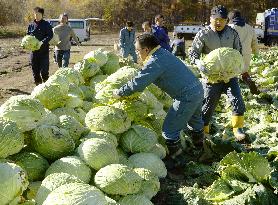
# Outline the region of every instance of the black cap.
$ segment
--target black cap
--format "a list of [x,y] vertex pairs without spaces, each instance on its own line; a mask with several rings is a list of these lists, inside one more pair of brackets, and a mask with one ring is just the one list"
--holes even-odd
[[211,17],[216,18],[222,18],[227,19],[228,17],[228,13],[227,9],[223,6],[222,5],[218,5],[218,6],[213,7],[211,11]]

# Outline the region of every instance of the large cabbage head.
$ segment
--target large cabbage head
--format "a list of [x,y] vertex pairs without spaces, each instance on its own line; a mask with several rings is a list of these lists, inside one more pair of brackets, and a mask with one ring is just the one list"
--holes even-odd
[[114,135],[108,132],[100,131],[92,131],[89,133],[84,138],[80,139],[83,141],[87,139],[94,138],[102,139],[115,146],[116,148],[118,145],[117,137]]
[[38,181],[43,179],[44,177],[45,171],[48,169],[49,165],[48,161],[39,154],[38,153],[30,152],[21,152],[17,154],[12,156],[10,159],[15,163],[25,170],[27,174],[29,182],[30,181]]
[[230,79],[239,75],[244,72],[244,63],[243,58],[239,51],[236,50],[231,48],[226,47],[222,47],[212,51],[203,59],[203,63],[208,72],[204,77],[207,78],[208,82],[212,83],[216,83],[220,81],[228,82]]
[[84,56],[84,59],[88,60],[89,62],[93,62],[98,63],[96,64],[100,67],[107,63],[108,58],[107,56],[107,52],[101,49],[97,49],[97,50],[92,51],[88,53]]
[[37,192],[35,200],[37,205],[42,205],[45,200],[50,193],[57,188],[65,184],[77,182],[78,183],[82,183],[82,181],[73,175],[67,173],[61,172],[59,173],[54,173],[47,176],[45,178],[42,182]]
[[91,170],[79,157],[75,156],[68,156],[57,160],[50,165],[45,174],[45,176],[52,175],[50,174],[57,173],[67,173],[76,177],[80,180],[85,183],[89,183],[91,176]]
[[119,58],[116,54],[112,52],[108,52],[107,55],[108,59],[105,65],[102,66],[101,69],[102,70],[104,74],[110,75],[115,72],[120,68],[119,62]]
[[106,193],[108,194],[115,195],[124,195],[137,193],[140,189],[141,188],[142,178],[134,171],[129,167],[124,165],[118,164],[112,164],[107,166],[106,166],[101,169],[96,173],[95,178],[95,182],[96,186]]
[[19,152],[23,147],[24,145],[24,136],[20,131],[17,126],[15,122],[9,120],[5,120],[5,119],[0,117],[0,158],[5,158],[9,156]]
[[86,80],[87,80],[97,74],[100,70],[100,69],[99,65],[95,62],[91,62],[87,59],[85,59],[80,62],[79,62],[74,65],[74,69],[78,71],[80,74],[81,72],[82,77]]
[[61,108],[58,108],[54,110],[53,109],[53,113],[59,117],[63,115],[66,115],[74,117],[75,119],[83,125],[85,124],[85,119],[86,113],[80,108],[74,108],[65,107]]
[[135,168],[134,171],[139,174],[139,176],[143,179],[141,188],[138,194],[142,194],[143,195],[149,199],[150,199],[156,195],[160,189],[160,185],[159,178],[153,173],[150,170],[142,168]]
[[153,204],[146,196],[139,194],[135,194],[133,195],[128,195],[120,199],[119,202],[122,205],[153,205]]
[[118,88],[119,88],[130,80],[136,75],[138,71],[134,68],[129,66],[126,66],[121,68],[114,73],[108,76],[104,83],[109,84],[113,84],[115,87],[117,84]]
[[85,127],[73,117],[68,115],[63,115],[59,117],[60,122],[59,127],[64,129],[68,131],[73,140],[76,142],[80,139],[82,135],[88,133],[89,131],[89,129]]
[[46,125],[41,125],[32,131],[32,144],[35,150],[43,156],[47,158],[48,159],[53,160],[66,156],[70,154],[74,151],[75,145],[74,141],[69,134],[67,130],[60,128],[56,126]]
[[81,143],[78,148],[78,153],[81,159],[85,161],[89,166],[96,170],[98,170],[105,166],[110,164],[119,163],[119,159],[117,151],[115,146],[107,141],[103,139],[93,138],[85,140],[83,143]]
[[127,152],[135,153],[142,152],[147,152],[153,147],[154,147],[157,142],[157,134],[152,130],[148,128],[144,127],[140,125],[134,125],[126,132],[125,132],[121,138],[120,143],[122,148]]
[[72,83],[76,85],[79,85],[84,83],[84,80],[80,72],[78,72],[78,70],[71,68],[62,68],[58,69],[55,73],[54,76],[58,76],[65,77],[69,83]]
[[6,101],[0,108],[0,117],[16,122],[16,123],[18,127],[22,132],[29,131],[33,129],[37,126],[38,126],[40,122],[44,117],[46,115],[46,111],[42,104],[36,99],[32,99],[30,96],[26,95],[20,95],[16,96],[13,96]]
[[43,203],[43,205],[59,205],[63,204],[68,205],[107,205],[107,202],[105,196],[100,190],[93,186],[87,184],[79,183],[68,183],[70,184],[65,184],[59,187],[50,193],[46,199]]
[[28,184],[27,176],[23,169],[17,165],[13,163],[5,162],[0,162],[0,191],[1,195],[0,200],[0,204],[6,205],[7,204],[11,204],[11,202],[15,202],[20,201],[20,197],[23,192],[23,191],[27,189],[29,182]]
[[35,98],[39,99],[40,101],[46,108],[51,110],[59,107],[63,107],[67,101],[68,97],[69,85],[69,83],[65,77],[59,76],[51,76],[46,82],[35,87],[31,95]]
[[148,111],[149,109],[147,104],[143,102],[140,98],[136,97],[136,98],[124,100],[119,101],[111,105],[117,108],[124,110],[127,114],[129,118],[133,121],[137,122],[141,120],[142,120],[148,116]]
[[100,106],[92,109],[87,113],[85,120],[86,125],[93,131],[103,131],[110,132],[114,134],[118,134],[122,133],[126,131],[130,128],[131,124],[131,121],[123,110],[114,107],[108,106]]
[[166,177],[167,173],[167,170],[163,161],[156,155],[152,153],[138,153],[130,156],[128,161],[128,165],[133,168],[144,168],[149,170],[153,173],[160,178],[162,178]]
[[24,49],[32,51],[39,50],[40,48],[40,44],[39,46],[40,41],[39,40],[34,37],[36,36],[27,35],[25,36],[24,36],[21,42],[21,45]]

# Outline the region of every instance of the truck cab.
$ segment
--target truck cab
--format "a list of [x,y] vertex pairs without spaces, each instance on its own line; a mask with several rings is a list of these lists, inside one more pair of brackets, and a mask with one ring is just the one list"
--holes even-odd
[[[256,19],[256,23],[255,30],[257,34],[259,40],[261,40],[265,45],[269,46],[278,44],[278,9],[276,8],[271,8],[273,9],[264,10],[266,11],[262,13],[258,13]],[[262,33],[263,31],[263,35],[262,37]]]
[[192,40],[198,32],[204,28],[204,24],[203,26],[202,23],[192,22],[187,22],[174,26],[174,32],[177,33],[182,33],[184,38],[184,39],[188,40]]

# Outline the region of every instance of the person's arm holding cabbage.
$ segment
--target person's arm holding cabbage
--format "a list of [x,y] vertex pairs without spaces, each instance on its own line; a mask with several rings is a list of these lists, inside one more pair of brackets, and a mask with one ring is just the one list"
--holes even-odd
[[148,62],[147,63],[144,67],[140,72],[139,71],[136,77],[135,77],[124,85],[118,90],[114,92],[114,97],[117,98],[123,97],[126,96],[126,97],[131,95],[137,92],[141,92],[149,85],[153,82],[160,76],[163,71],[160,66],[153,61],[152,60]]
[[192,63],[196,64],[199,70],[200,71],[205,74],[208,72],[203,63],[200,59],[201,55],[203,52],[204,42],[203,42],[201,37],[201,33],[199,32],[194,40],[192,44],[192,47],[189,54],[190,59]]

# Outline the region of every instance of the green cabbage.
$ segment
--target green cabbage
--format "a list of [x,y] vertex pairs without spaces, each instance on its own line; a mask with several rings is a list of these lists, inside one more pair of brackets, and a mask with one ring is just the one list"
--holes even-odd
[[62,108],[58,108],[52,111],[53,113],[59,117],[63,115],[66,115],[74,117],[75,119],[83,125],[85,124],[85,119],[86,113],[80,108],[74,108],[64,107]]
[[80,73],[76,70],[72,68],[59,68],[54,74],[54,76],[65,77],[68,82],[71,83],[76,84],[74,85],[79,85],[84,83],[84,80],[81,74],[82,73]]
[[68,131],[71,137],[74,141],[76,143],[77,143],[79,139],[80,139],[82,135],[88,133],[89,131],[89,129],[85,127],[73,117],[71,116],[65,115],[61,115],[59,118],[60,121],[59,126],[59,127],[64,129]]
[[103,139],[93,138],[86,140],[79,145],[78,149],[78,153],[81,159],[85,161],[89,166],[96,170],[98,170],[107,165],[119,162],[119,158],[116,149],[116,147]]
[[37,192],[35,200],[37,205],[42,205],[45,200],[50,193],[57,188],[65,184],[77,182],[78,183],[82,183],[82,181],[73,175],[68,174],[68,173],[61,172],[59,173],[54,173],[47,176],[45,178],[42,182]]
[[42,125],[33,130],[32,135],[32,144],[35,150],[43,156],[47,158],[47,159],[54,160],[59,158],[70,154],[74,151],[75,145],[74,141],[70,136],[68,131],[63,129],[56,126],[44,125]]
[[130,168],[127,166],[119,164],[113,164],[106,166],[101,169],[96,173],[95,178],[95,185],[103,191],[108,194],[117,195],[124,195],[137,193],[140,189],[141,188],[142,178],[135,172]]
[[105,65],[108,59],[107,54],[107,52],[102,50],[103,49],[98,49],[93,51],[92,51],[88,53],[84,56],[84,59],[88,60],[90,62],[95,62],[98,66],[102,67],[101,66]]
[[9,156],[19,152],[24,146],[24,136],[20,131],[17,126],[15,122],[1,118],[0,119],[0,158],[5,158]]
[[22,168],[17,165],[13,163],[6,162],[0,162],[0,194],[1,192],[0,203],[2,205],[7,205],[13,203],[17,204],[18,203],[15,203],[20,201],[20,197],[23,192],[23,191],[27,189],[29,182],[28,184],[27,176]]
[[24,36],[21,42],[21,45],[24,49],[32,51],[35,51],[40,49],[40,42],[39,40],[34,37],[36,36],[27,35],[25,36]]
[[45,176],[47,176],[54,173],[67,173],[76,177],[80,180],[85,183],[89,183],[91,176],[91,171],[90,169],[79,157],[75,156],[68,156],[57,160],[51,164],[49,168],[46,171]]
[[83,138],[82,137],[82,141],[92,138],[104,139],[105,141],[111,143],[109,144],[113,144],[116,148],[118,145],[117,137],[114,135],[110,133],[102,131],[91,131],[90,133]]
[[105,196],[100,190],[93,186],[87,185],[89,184],[77,183],[68,183],[70,184],[65,184],[59,187],[50,193],[44,202],[43,205],[59,205],[63,204],[68,205],[107,205],[107,200],[106,202]]
[[29,131],[33,129],[37,126],[38,126],[40,122],[46,114],[46,111],[43,106],[38,100],[34,99],[27,95],[20,95],[16,96],[13,96],[7,100],[4,104],[1,105],[0,110],[0,117],[16,122],[16,123],[18,127],[22,132]]
[[78,71],[80,74],[81,72],[81,74],[84,79],[84,80],[88,80],[95,75],[100,71],[100,69],[99,65],[95,62],[90,62],[89,60],[85,59],[80,62],[79,62],[74,65],[74,69]]
[[140,125],[134,125],[126,132],[125,132],[121,138],[120,143],[122,148],[127,152],[135,153],[142,152],[147,152],[153,147],[154,147],[157,142],[157,134],[152,130],[148,128],[144,127]]
[[119,158],[119,163],[125,165],[129,164],[128,163],[128,157],[127,153],[126,153],[119,147],[117,147],[117,151]]
[[208,72],[207,74],[204,74],[204,77],[207,78],[208,82],[212,83],[216,83],[219,81],[223,81],[227,83],[230,79],[239,75],[244,72],[244,63],[243,58],[239,51],[236,50],[231,48],[226,47],[222,47],[212,51],[203,59],[203,63]]
[[26,197],[26,199],[30,200],[34,200],[36,197],[36,195],[40,187],[42,182],[41,181],[38,181],[34,182],[30,182],[28,186],[23,195],[27,196]]
[[119,203],[122,205],[153,205],[153,203],[147,198],[143,195],[135,194],[137,195],[128,195],[124,197],[121,199],[120,199]]
[[100,106],[92,109],[87,113],[85,120],[86,125],[93,131],[98,131],[100,130],[113,133],[114,134],[119,134],[124,132],[128,130],[131,125],[131,122],[126,113],[120,109],[108,106]]
[[143,195],[149,199],[150,199],[156,195],[160,189],[160,183],[158,177],[153,173],[150,170],[142,168],[135,168],[134,171],[143,179],[140,191],[137,193]]
[[160,178],[162,178],[166,177],[167,173],[167,170],[164,163],[163,162],[158,156],[152,153],[138,153],[130,156],[128,160],[128,165],[133,168],[144,168],[149,170]]
[[166,156],[166,149],[163,147],[164,146],[158,143],[156,143],[148,152],[152,153],[156,155],[161,159],[164,159]]
[[108,52],[107,55],[108,59],[106,63],[107,64],[104,64],[101,68],[101,69],[104,73],[105,74],[110,75],[115,72],[120,68],[119,62],[119,58],[116,54],[112,52]]
[[28,180],[32,182],[42,180],[44,177],[45,171],[48,169],[49,165],[48,161],[39,154],[38,153],[30,152],[21,152],[17,154],[10,157],[11,161],[12,160],[18,165],[26,171],[28,178]]
[[68,98],[69,84],[69,83],[65,77],[59,76],[51,76],[46,82],[35,87],[31,95],[35,98],[39,99],[40,101],[46,108],[51,110],[59,107],[63,107],[66,103]]

